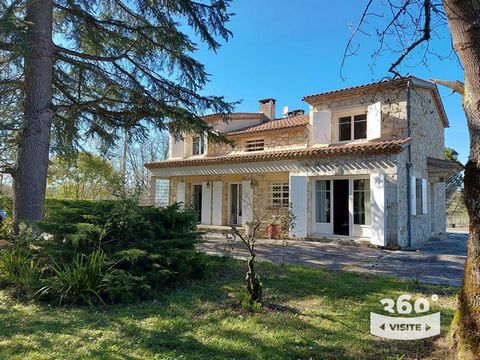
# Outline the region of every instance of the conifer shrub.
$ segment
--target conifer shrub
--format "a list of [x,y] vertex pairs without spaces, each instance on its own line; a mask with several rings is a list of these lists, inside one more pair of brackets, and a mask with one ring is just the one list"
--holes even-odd
[[[181,209],[177,203],[165,208],[145,207],[139,206],[134,200],[110,201],[70,200],[48,199],[45,206],[45,220],[31,225],[41,235],[29,249],[35,248],[35,256],[48,266],[42,274],[40,281],[43,286],[38,298],[57,303],[73,303],[92,304],[99,301],[107,302],[130,302],[151,299],[157,295],[186,281],[202,277],[209,269],[209,258],[195,249],[200,237],[196,227],[196,215],[187,209]],[[89,262],[98,259],[97,266],[88,267]]]

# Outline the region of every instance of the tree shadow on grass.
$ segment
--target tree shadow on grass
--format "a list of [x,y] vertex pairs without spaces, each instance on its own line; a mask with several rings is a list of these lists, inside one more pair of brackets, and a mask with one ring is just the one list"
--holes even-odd
[[[394,279],[379,278],[375,276],[328,271],[298,267],[280,267],[261,263],[258,268],[264,282],[267,298],[279,306],[275,309],[267,309],[258,314],[247,314],[238,307],[233,308],[231,293],[243,289],[244,263],[223,260],[209,279],[188,284],[161,297],[155,302],[118,306],[104,306],[93,308],[54,308],[18,304],[0,305],[0,358],[27,357],[40,353],[43,357],[75,359],[81,354],[93,358],[145,359],[153,358],[224,359],[232,358],[265,359],[309,358],[316,359],[374,359],[404,355],[414,358],[420,358],[432,351],[434,344],[432,340],[417,342],[398,342],[380,339],[369,335],[369,312],[379,308],[376,303],[385,296],[392,296],[412,289],[411,284]],[[66,341],[70,344],[62,349],[60,344]]]

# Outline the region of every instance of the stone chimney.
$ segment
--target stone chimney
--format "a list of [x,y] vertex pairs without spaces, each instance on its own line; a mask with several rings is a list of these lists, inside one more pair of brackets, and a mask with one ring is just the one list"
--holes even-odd
[[268,98],[268,99],[259,100],[260,105],[259,110],[259,112],[264,114],[270,121],[275,120],[275,106],[276,100],[272,98]]

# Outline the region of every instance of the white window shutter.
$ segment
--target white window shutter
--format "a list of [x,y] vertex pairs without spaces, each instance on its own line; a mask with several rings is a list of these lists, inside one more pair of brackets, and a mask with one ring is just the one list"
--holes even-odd
[[412,176],[410,178],[410,197],[411,211],[411,215],[416,215],[416,177]]
[[427,193],[428,195],[427,188],[427,181],[426,179],[422,179],[422,212],[423,214],[427,214],[428,212],[428,208]]
[[381,137],[382,118],[381,107],[381,102],[377,102],[368,106],[367,119],[367,139],[369,140],[376,139]]
[[185,182],[178,182],[177,185],[176,202],[181,203],[181,204],[182,209],[185,202]]
[[386,175],[381,173],[370,174],[370,193],[371,197],[370,201],[371,209],[371,243],[380,246],[386,246],[386,226],[387,222],[386,201],[386,192],[387,184]]
[[207,186],[207,182],[202,182],[202,194],[201,215],[201,224],[210,225],[211,223],[211,202],[212,198],[211,185]]
[[171,134],[169,137],[169,158],[183,158],[185,154],[185,145],[183,140],[181,139],[176,140]]
[[290,231],[290,236],[300,238],[306,238],[308,233],[307,229],[308,225],[307,220],[308,219],[307,212],[307,198],[308,190],[307,188],[308,180],[307,176],[290,176],[290,181],[289,188],[290,196],[291,210],[295,218],[295,225]]
[[212,217],[212,224],[215,225],[222,225],[222,182],[220,181],[214,181],[213,184]]
[[331,135],[332,117],[330,111],[310,111],[310,122],[312,134],[312,145],[321,144],[331,144]]
[[254,205],[253,200],[253,190],[251,186],[251,181],[247,180],[249,181],[242,181],[242,200],[241,198],[242,205],[241,203],[242,209],[242,225],[244,225],[248,222],[251,222],[253,219],[253,209]]

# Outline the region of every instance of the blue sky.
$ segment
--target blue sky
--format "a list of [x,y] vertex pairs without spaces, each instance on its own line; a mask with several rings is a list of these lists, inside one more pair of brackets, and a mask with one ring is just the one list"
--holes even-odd
[[[388,51],[380,58],[372,73],[372,50],[377,43],[375,36],[359,36],[360,52],[358,56],[348,58],[344,72],[346,80],[342,80],[339,72],[342,55],[350,34],[349,25],[357,23],[366,1],[362,0],[336,1],[302,0],[291,1],[285,0],[235,0],[231,6],[235,15],[229,25],[234,36],[215,54],[202,49],[196,55],[205,65],[211,75],[210,82],[205,89],[207,93],[226,96],[227,100],[242,100],[236,111],[258,111],[258,100],[271,97],[277,99],[277,115],[280,116],[282,106],[286,105],[291,109],[301,108],[308,110],[308,105],[300,100],[303,96],[323,91],[357,85],[381,79],[387,75],[388,65],[397,57]],[[451,126],[446,131],[446,145],[455,148],[460,154],[460,161],[465,162],[468,156],[468,133],[460,96],[444,88],[439,88]],[[402,68],[402,75],[411,74],[422,78],[463,79],[462,71],[455,59],[439,59],[434,56],[429,57],[428,68],[422,65],[415,66],[421,57],[416,56]],[[431,49],[442,55],[448,55],[450,51],[450,39],[446,29],[439,32],[439,38],[432,43]],[[383,19],[371,18],[370,23],[371,29]]]

